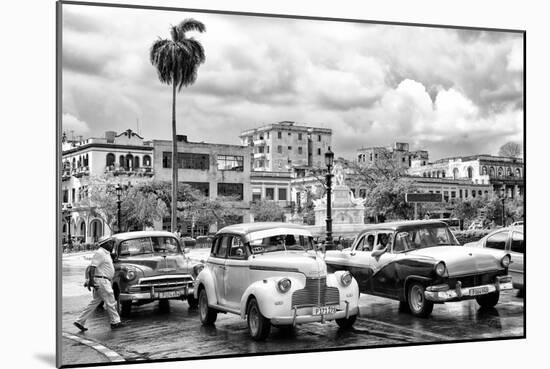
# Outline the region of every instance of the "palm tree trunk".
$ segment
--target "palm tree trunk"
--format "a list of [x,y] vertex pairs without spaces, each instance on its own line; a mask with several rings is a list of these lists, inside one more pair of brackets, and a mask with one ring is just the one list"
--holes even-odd
[[178,178],[177,147],[177,143],[176,116],[176,83],[174,78],[172,82],[173,87],[172,116],[172,195],[171,224],[171,232],[176,232],[177,216],[177,198]]

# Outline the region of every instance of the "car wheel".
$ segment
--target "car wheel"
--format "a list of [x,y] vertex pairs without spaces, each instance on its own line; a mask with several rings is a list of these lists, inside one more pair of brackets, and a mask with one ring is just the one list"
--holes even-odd
[[499,291],[495,291],[495,292],[480,296],[476,297],[477,304],[478,303],[481,307],[482,308],[491,308],[495,306],[498,303],[500,295]]
[[190,309],[196,309],[198,306],[198,299],[196,299],[193,295],[189,295],[188,297],[187,295],[187,302],[189,306]]
[[167,299],[160,299],[159,302],[159,310],[162,312],[169,312],[170,310],[170,301]]
[[417,282],[412,282],[408,288],[407,297],[407,303],[410,311],[412,315],[419,317],[426,317],[430,315],[433,309],[433,302],[426,300],[424,293],[424,286]]
[[340,328],[344,329],[348,329],[352,327],[356,320],[357,316],[358,315],[353,315],[348,318],[336,319],[336,322]]
[[217,311],[213,309],[208,306],[208,299],[206,289],[202,288],[199,294],[199,302],[198,300],[199,308],[199,315],[202,325],[212,325],[216,321],[217,315]]
[[248,304],[247,315],[247,321],[248,325],[249,333],[252,338],[257,341],[261,341],[266,339],[270,332],[271,326],[270,320],[264,317],[261,313],[255,298],[252,298]]
[[121,301],[120,298],[120,294],[116,293],[116,306],[117,312],[121,317],[129,316],[131,312],[132,306],[132,305],[131,301]]

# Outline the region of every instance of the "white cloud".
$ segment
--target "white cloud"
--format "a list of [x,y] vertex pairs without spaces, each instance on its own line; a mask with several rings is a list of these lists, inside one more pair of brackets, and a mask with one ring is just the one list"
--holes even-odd
[[90,129],[87,123],[68,113],[63,113],[62,118],[62,131],[67,132],[73,131],[75,135],[81,135],[89,133]]

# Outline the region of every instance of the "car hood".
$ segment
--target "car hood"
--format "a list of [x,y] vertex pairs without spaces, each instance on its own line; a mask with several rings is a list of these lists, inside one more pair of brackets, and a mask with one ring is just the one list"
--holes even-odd
[[441,261],[445,262],[450,277],[468,274],[472,274],[499,269],[502,269],[501,259],[507,252],[482,248],[463,246],[438,246],[436,247],[430,247],[416,250],[406,253],[410,256],[427,257],[435,259],[436,262]]
[[312,251],[307,252],[301,251],[281,251],[277,252],[271,252],[263,254],[255,254],[250,259],[251,261],[250,268],[269,271],[283,271],[301,273],[308,277],[315,277],[326,276],[327,272],[326,264],[324,262],[321,253],[316,253]]
[[151,254],[149,255],[139,255],[127,257],[118,261],[121,266],[127,265],[131,265],[141,270],[145,276],[149,276],[162,274],[185,273],[190,273],[191,264],[182,254],[169,254],[165,255]]

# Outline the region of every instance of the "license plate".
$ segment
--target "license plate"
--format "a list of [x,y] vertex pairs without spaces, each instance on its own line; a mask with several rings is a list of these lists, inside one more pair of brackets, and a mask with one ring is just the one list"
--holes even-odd
[[489,287],[486,286],[484,287],[473,288],[469,289],[469,294],[470,296],[474,296],[481,295],[489,293]]
[[155,297],[158,298],[162,299],[167,298],[176,298],[181,296],[181,292],[179,291],[163,291],[165,292],[161,292],[155,293]]
[[313,307],[313,310],[312,315],[324,315],[335,314],[336,312],[336,306],[325,306],[321,307]]

